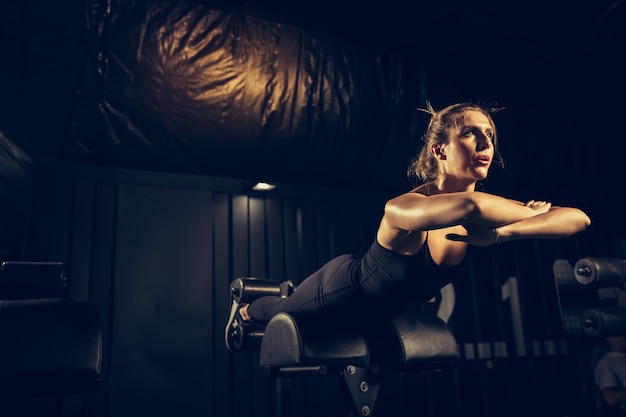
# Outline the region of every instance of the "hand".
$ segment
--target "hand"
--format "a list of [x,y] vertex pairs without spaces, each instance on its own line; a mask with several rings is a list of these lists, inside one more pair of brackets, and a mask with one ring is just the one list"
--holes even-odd
[[467,230],[468,234],[467,235],[463,235],[451,233],[446,235],[446,238],[453,241],[465,242],[471,245],[485,247],[496,243],[497,234],[496,229],[492,227],[482,226],[471,224],[462,225]]
[[524,205],[536,211],[540,214],[545,213],[549,211],[551,207],[551,203],[544,201],[540,201],[530,200]]

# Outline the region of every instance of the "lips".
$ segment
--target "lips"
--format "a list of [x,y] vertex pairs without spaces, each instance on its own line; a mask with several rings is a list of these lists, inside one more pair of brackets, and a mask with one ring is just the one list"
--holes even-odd
[[480,155],[482,156],[479,156],[474,160],[478,163],[484,165],[488,165],[490,162],[490,157],[485,155]]

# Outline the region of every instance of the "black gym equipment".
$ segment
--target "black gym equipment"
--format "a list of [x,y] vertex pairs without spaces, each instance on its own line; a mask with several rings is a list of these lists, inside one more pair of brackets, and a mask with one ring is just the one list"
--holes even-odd
[[[269,296],[288,297],[293,292],[294,286],[292,281],[281,282],[273,280],[250,277],[239,278],[232,281],[230,287],[231,297],[233,304],[240,305],[245,303],[249,303],[262,296]],[[250,322],[246,322],[236,321],[234,326],[226,332],[227,345],[236,351],[247,350],[259,350],[265,329],[265,324]]]
[[67,297],[70,281],[63,272],[63,264],[52,262],[3,262],[0,267],[0,328],[2,335],[0,346],[0,399],[5,403],[13,398],[95,394],[101,392],[110,382],[107,378],[103,378],[101,372],[102,350],[102,329],[99,303],[93,300],[73,299]]
[[556,286],[563,328],[569,334],[585,334],[592,337],[599,337],[622,336],[626,334],[626,293],[625,289],[626,275],[626,260],[611,258],[602,258],[586,257],[580,259],[572,266],[569,261],[562,259],[556,260],[553,264],[553,270]]
[[[445,322],[432,313],[426,313],[417,309],[412,309],[391,320],[367,325],[342,321],[340,317],[324,316],[308,313],[278,313],[266,325],[246,323],[230,330],[230,335],[243,350],[260,349],[260,366],[267,370],[269,376],[275,378],[309,376],[332,376],[339,377],[344,386],[351,416],[373,417],[375,405],[383,375],[389,373],[438,371],[450,368],[471,367],[491,367],[491,361],[461,361],[456,339]],[[248,303],[261,296],[268,295],[287,297],[294,291],[293,284],[255,278],[237,278],[231,285],[232,299],[237,303]]]

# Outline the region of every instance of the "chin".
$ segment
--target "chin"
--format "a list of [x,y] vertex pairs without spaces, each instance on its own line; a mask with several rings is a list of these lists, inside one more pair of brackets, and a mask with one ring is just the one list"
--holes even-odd
[[487,178],[488,176],[489,169],[487,168],[483,169],[481,169],[476,172],[476,176],[477,180],[483,180]]

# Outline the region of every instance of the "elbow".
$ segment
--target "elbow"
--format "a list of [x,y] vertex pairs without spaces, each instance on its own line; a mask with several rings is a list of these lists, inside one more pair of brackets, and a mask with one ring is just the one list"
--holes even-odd
[[581,210],[577,209],[578,213],[578,216],[580,224],[580,229],[581,231],[586,229],[587,228],[591,225],[591,220],[587,214]]
[[572,209],[571,217],[569,217],[569,221],[571,229],[571,234],[575,234],[583,231],[588,228],[591,224],[591,220],[586,213],[578,209]]
[[568,208],[561,207],[557,207],[556,210],[559,210],[559,213],[562,213],[562,217],[559,215],[563,224],[567,224],[571,230],[572,234],[580,232],[588,228],[591,224],[591,220],[589,216],[583,211],[577,208],[568,207]]

